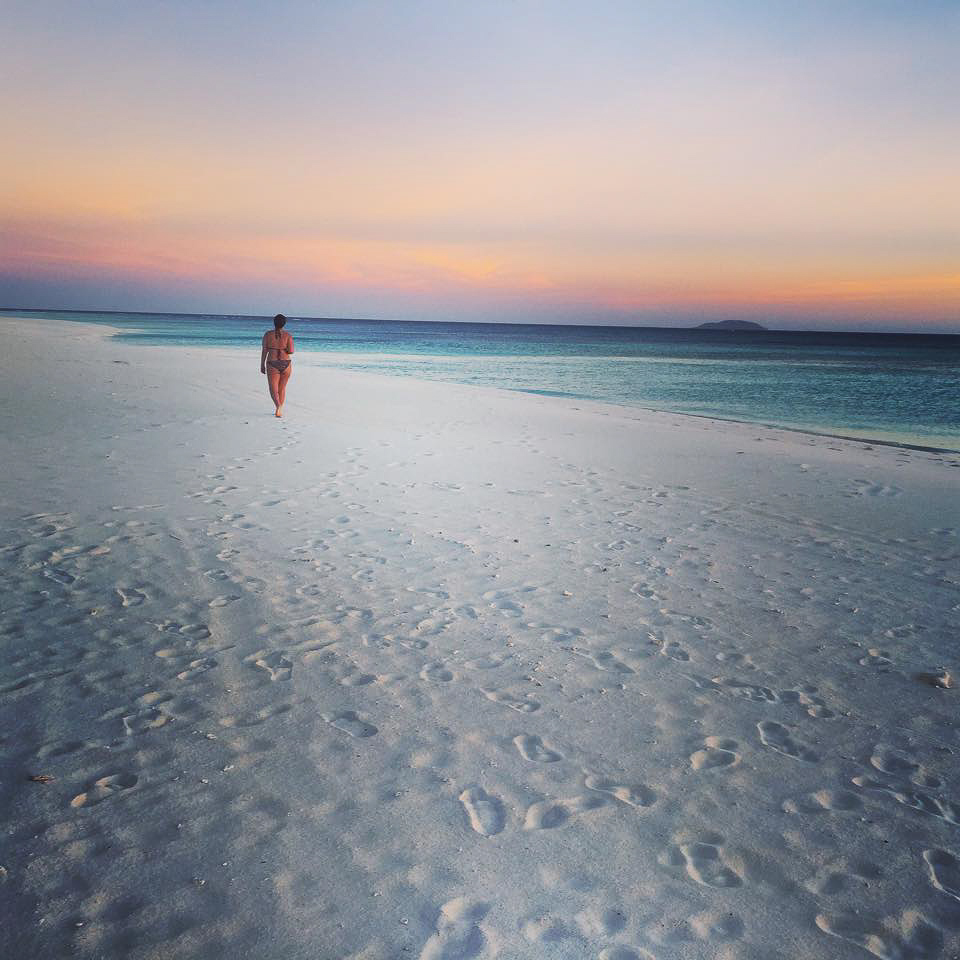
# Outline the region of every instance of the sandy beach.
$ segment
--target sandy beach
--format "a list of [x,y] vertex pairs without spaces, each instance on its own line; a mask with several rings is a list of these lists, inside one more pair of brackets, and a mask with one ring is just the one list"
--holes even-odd
[[297,354],[284,420],[275,420],[255,351],[135,346],[111,340],[107,327],[4,319],[0,394],[3,528],[0,699],[3,763],[0,956],[18,958],[397,960],[401,958],[814,960],[948,958],[960,955],[960,657],[960,456],[593,403],[324,369],[322,354]]

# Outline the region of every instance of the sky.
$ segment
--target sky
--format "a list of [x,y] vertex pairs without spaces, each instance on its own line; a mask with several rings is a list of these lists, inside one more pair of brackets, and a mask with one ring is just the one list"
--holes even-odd
[[783,328],[960,331],[960,2],[863,0],[717,0],[710,2],[619,0],[427,0],[423,2],[184,0],[137,2],[1,0],[4,55],[0,60],[0,306],[420,319],[675,325],[741,317]]

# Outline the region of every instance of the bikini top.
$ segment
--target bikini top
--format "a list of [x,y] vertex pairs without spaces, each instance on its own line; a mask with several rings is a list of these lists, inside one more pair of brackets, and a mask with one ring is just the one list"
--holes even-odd
[[274,330],[274,333],[279,341],[280,346],[268,346],[268,350],[276,351],[277,355],[276,360],[282,359],[282,354],[285,353],[289,354],[290,352],[284,345],[284,336],[282,332]]

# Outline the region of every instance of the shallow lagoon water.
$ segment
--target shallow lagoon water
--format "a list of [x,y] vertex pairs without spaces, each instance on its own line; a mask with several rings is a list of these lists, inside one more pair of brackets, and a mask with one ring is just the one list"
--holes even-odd
[[[740,332],[661,328],[457,323],[291,318],[289,325],[299,350],[322,354],[323,364],[354,370],[497,387],[546,395],[564,396],[674,412],[731,419],[939,448],[960,449],[960,336],[763,331]],[[7,315],[40,316],[116,326],[119,339],[145,344],[256,348],[269,318],[239,316],[11,311]]]

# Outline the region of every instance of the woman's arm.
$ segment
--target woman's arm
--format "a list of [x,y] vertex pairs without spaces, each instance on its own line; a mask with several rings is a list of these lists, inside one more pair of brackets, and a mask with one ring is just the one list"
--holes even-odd
[[266,359],[268,352],[268,347],[266,346],[265,337],[262,344],[260,367],[262,375],[266,373],[265,365]]
[[284,351],[289,355],[294,353],[294,343],[292,335],[288,334],[288,343]]

